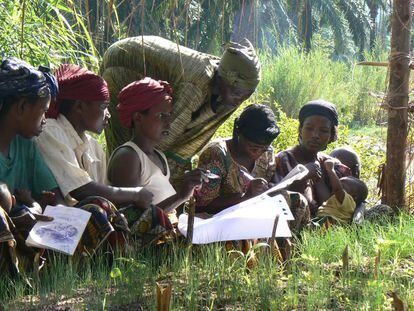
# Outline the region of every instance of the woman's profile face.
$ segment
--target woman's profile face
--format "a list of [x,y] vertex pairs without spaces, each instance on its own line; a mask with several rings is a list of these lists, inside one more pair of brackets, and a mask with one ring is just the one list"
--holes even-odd
[[253,142],[247,139],[242,135],[239,135],[239,148],[244,151],[244,152],[249,158],[253,160],[257,160],[261,156],[267,151],[271,148],[270,145],[264,145]]
[[46,122],[45,114],[49,107],[51,98],[49,94],[47,97],[39,97],[35,102],[31,102],[27,99],[21,99],[24,101],[21,105],[19,110],[19,130],[18,134],[26,138],[31,138],[40,135]]
[[85,129],[92,132],[97,134],[101,134],[104,129],[108,126],[109,120],[111,116],[108,110],[109,102],[103,101],[94,101],[90,102],[83,102],[83,114],[82,116],[84,120]]
[[330,120],[326,117],[317,115],[307,117],[304,121],[300,129],[299,137],[301,146],[310,151],[315,153],[326,149],[327,146],[331,140],[332,130],[332,124]]

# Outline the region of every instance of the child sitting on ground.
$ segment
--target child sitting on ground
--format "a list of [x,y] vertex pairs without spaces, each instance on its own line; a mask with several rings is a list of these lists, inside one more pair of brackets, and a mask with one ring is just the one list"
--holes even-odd
[[364,202],[368,194],[368,189],[365,183],[361,180],[354,177],[344,177],[339,179],[335,172],[334,167],[337,160],[333,159],[328,159],[323,163],[327,172],[332,190],[332,196],[318,208],[316,222],[320,224],[325,222],[326,218],[334,220],[333,223],[337,222],[342,223],[348,223],[352,218],[356,206],[361,203]]

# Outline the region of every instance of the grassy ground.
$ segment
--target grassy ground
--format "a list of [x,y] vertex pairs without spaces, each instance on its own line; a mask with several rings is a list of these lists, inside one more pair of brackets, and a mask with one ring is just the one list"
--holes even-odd
[[[331,310],[378,309],[391,309],[392,304],[391,294],[395,291],[408,303],[410,308],[414,308],[414,242],[412,238],[414,231],[414,215],[403,214],[396,218],[374,223],[367,223],[362,227],[339,227],[326,231],[306,231],[297,242],[293,259],[283,267],[267,253],[267,246],[262,245],[257,250],[260,259],[258,264],[252,271],[246,268],[247,256],[226,253],[220,244],[196,247],[191,250],[177,243],[170,246],[140,252],[130,249],[128,254],[118,255],[112,266],[105,264],[101,258],[81,263],[69,261],[65,257],[57,258],[54,264],[43,271],[40,281],[33,280],[34,288],[29,290],[21,280],[0,280],[0,307],[11,310],[149,310],[156,308],[156,298],[155,284],[157,280],[169,280],[173,285],[172,310],[254,310],[327,309]],[[383,160],[383,149],[386,130],[376,127],[350,129],[343,127],[338,145],[351,145],[359,152],[365,165],[362,172],[364,178],[371,186],[372,200],[376,200],[374,186],[377,165]],[[279,138],[274,146],[278,151],[287,145],[295,143],[296,121],[281,115],[283,129],[287,134]],[[342,253],[347,244],[349,248],[349,268],[346,272],[342,267]],[[220,129],[221,136],[231,136],[230,121]],[[375,264],[379,249],[381,253],[379,264]],[[232,259],[233,255],[239,255],[237,260]]]
[[[337,227],[327,231],[305,231],[297,244],[293,259],[282,267],[266,253],[267,246],[258,246],[259,264],[251,270],[246,268],[246,257],[240,256],[235,260],[218,244],[188,249],[175,243],[172,247],[131,253],[126,256],[117,257],[111,269],[100,260],[77,264],[61,260],[51,268],[45,270],[40,282],[34,282],[36,289],[26,289],[21,281],[15,281],[11,284],[4,279],[0,280],[0,299],[5,309],[16,310],[76,310],[80,309],[101,310],[124,310],[155,309],[155,282],[162,279],[171,280],[173,289],[172,310],[274,310],[307,309],[354,310],[391,309],[391,293],[395,291],[407,302],[410,308],[414,308],[414,242],[412,238],[414,231],[414,216],[403,213],[395,219],[366,224],[362,227]],[[349,268],[346,272],[342,267],[342,253],[347,244],[349,248]],[[380,254],[379,265],[374,264],[379,250]]]

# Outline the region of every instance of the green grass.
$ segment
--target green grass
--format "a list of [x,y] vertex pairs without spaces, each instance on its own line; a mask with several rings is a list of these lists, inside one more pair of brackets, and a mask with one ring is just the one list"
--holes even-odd
[[[327,231],[305,231],[296,246],[294,256],[287,266],[281,266],[267,254],[263,246],[256,250],[260,259],[258,266],[250,270],[246,268],[246,256],[233,260],[220,244],[195,247],[191,250],[175,243],[169,247],[140,251],[132,251],[126,256],[117,259],[111,269],[98,260],[93,262],[88,261],[80,265],[62,260],[46,271],[33,290],[25,290],[22,281],[16,281],[12,284],[0,279],[0,299],[6,309],[33,309],[50,307],[60,302],[60,306],[76,309],[112,309],[138,304],[145,309],[155,309],[155,281],[161,279],[171,280],[173,288],[172,310],[215,310],[219,309],[262,310],[321,309],[337,310],[374,309],[391,309],[391,300],[388,294],[395,290],[407,302],[410,308],[414,308],[414,242],[412,238],[414,231],[414,216],[403,214],[393,220],[385,220],[379,223],[367,223],[362,227],[337,227]],[[345,245],[349,245],[349,271],[343,271],[341,257]],[[379,249],[381,253],[378,278],[374,278],[375,260]]]

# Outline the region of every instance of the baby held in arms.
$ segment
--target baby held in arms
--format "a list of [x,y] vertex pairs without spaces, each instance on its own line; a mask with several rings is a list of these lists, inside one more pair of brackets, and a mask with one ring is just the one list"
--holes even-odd
[[357,205],[365,201],[368,194],[368,189],[365,183],[360,179],[353,177],[344,177],[339,179],[335,172],[334,167],[337,162],[337,159],[328,159],[323,162],[328,175],[330,185],[332,190],[332,194],[327,201],[324,202],[319,208],[317,212],[317,217],[316,221],[319,223],[323,218],[330,218],[339,223],[348,223],[352,218],[354,212]]
[[14,195],[12,195],[8,187],[5,183],[0,182],[0,207],[13,218],[16,226],[22,225],[22,228],[16,228],[19,229],[24,229],[25,227],[29,227],[34,224],[35,220],[49,221],[53,218],[42,215],[42,206],[54,203],[55,199],[54,194],[46,191],[42,193],[41,204],[40,204],[33,199],[29,190],[25,189],[16,189]]

